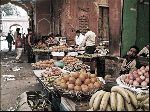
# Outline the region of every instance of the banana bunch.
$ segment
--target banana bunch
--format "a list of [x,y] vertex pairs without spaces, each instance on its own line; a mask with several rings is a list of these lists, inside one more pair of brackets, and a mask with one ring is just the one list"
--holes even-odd
[[[103,90],[98,91],[92,95],[91,99],[90,100],[89,105],[90,109],[86,111],[134,111],[138,110],[139,105],[138,104],[138,100],[137,95],[130,91],[120,86],[114,86],[111,88],[111,92],[107,92]],[[144,105],[146,109],[149,109],[149,103],[146,98],[146,101],[144,100],[146,102],[148,102],[148,104],[145,104],[144,102],[143,107]]]
[[142,111],[149,111],[149,92],[145,94],[141,93],[140,92],[137,96],[138,104],[139,109],[138,107],[137,111],[141,110]]

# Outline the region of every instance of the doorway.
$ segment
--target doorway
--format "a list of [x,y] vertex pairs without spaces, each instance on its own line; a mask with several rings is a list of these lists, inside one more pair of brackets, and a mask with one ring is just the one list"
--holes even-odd
[[98,28],[98,43],[102,41],[109,41],[109,7],[107,7],[99,6],[99,13]]

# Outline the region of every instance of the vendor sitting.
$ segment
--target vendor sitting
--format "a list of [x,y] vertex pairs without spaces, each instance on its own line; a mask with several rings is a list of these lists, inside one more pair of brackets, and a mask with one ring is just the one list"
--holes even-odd
[[134,45],[135,46],[131,46],[127,54],[128,55],[126,55],[122,58],[126,58],[123,62],[121,68],[120,74],[128,74],[130,70],[131,71],[137,71],[135,70],[140,69],[141,65],[138,60],[137,55],[139,52],[139,48],[138,47]]

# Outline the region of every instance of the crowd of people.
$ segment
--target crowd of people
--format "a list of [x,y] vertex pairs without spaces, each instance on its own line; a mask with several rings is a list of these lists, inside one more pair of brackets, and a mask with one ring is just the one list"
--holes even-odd
[[34,41],[33,36],[33,34],[31,29],[28,29],[28,33],[26,36],[25,33],[23,34],[20,33],[20,28],[17,28],[13,35],[10,33],[8,33],[7,37],[6,35],[6,39],[8,43],[8,48],[9,48],[8,52],[10,52],[12,49],[12,44],[15,45],[15,50],[16,54],[17,54],[14,62],[21,62],[21,60],[20,60],[23,54],[23,53],[28,55],[28,63],[34,63],[35,61],[35,57],[33,53],[31,45],[33,45],[33,39]]

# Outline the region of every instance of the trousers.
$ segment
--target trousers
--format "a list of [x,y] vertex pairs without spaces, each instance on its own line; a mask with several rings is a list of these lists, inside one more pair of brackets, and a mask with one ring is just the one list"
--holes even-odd
[[16,52],[17,54],[16,60],[19,60],[20,59],[24,48],[17,48]]

